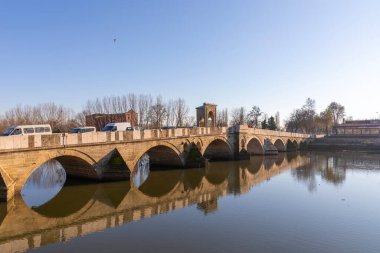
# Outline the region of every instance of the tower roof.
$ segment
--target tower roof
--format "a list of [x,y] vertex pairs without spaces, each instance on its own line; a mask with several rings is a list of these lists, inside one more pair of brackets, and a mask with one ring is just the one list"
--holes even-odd
[[218,106],[216,104],[208,103],[204,102],[202,106],[196,107],[196,109],[204,109],[205,106]]

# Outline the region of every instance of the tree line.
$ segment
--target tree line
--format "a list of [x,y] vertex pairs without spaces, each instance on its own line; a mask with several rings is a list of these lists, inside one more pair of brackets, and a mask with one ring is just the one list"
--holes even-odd
[[[0,132],[2,132],[8,127],[12,125],[43,124],[50,124],[54,132],[65,132],[72,128],[86,125],[86,116],[93,114],[107,114],[124,113],[130,110],[133,110],[138,113],[138,122],[139,126],[147,129],[152,128],[160,128],[163,126],[186,127],[195,126],[195,117],[189,114],[190,109],[186,102],[183,98],[164,100],[162,96],[158,96],[154,97],[150,95],[129,93],[131,94],[98,98],[87,101],[79,113],[75,113],[73,109],[53,103],[47,103],[36,105],[17,106],[7,111],[2,115],[0,115]],[[227,109],[223,109],[217,112],[216,122],[218,126],[228,126],[228,113]]]
[[13,125],[46,124],[51,124],[53,131],[58,132],[66,131],[74,127],[81,125],[80,119],[76,113],[71,109],[67,107],[53,103],[43,103],[45,104],[33,105],[29,105],[23,106],[19,105],[7,111],[2,115],[0,117],[0,132],[2,132],[8,127]]
[[273,130],[280,130],[281,126],[280,121],[280,115],[278,111],[274,116],[268,116],[268,114],[262,111],[259,106],[252,106],[251,110],[247,112],[247,110],[243,107],[236,108],[232,110],[230,126],[247,124],[249,127]]
[[252,106],[251,110],[248,111],[243,107],[232,109],[230,125],[232,126],[237,125],[248,124],[249,127],[273,130],[285,130],[289,132],[319,134],[327,134],[332,132],[333,126],[342,122],[345,116],[345,107],[337,102],[331,102],[323,111],[318,114],[315,107],[315,100],[307,97],[305,104],[300,108],[295,109],[285,121],[284,128],[281,127],[280,116],[279,111],[275,115],[268,116],[268,114],[262,111],[259,106]]
[[289,118],[285,121],[286,130],[290,132],[308,133],[317,134],[327,134],[331,132],[334,125],[342,122],[345,116],[345,107],[337,102],[331,102],[323,111],[318,114],[315,108],[315,100],[308,98],[305,103],[302,107],[294,110],[291,114]]
[[95,100],[88,100],[84,107],[83,111],[80,113],[83,120],[87,114],[88,115],[100,113],[104,114],[123,113],[132,110],[138,113],[138,118],[139,126],[146,128],[159,128],[163,126],[172,126],[179,127],[190,126],[194,124],[195,118],[189,115],[189,107],[184,99],[180,98],[173,100],[169,100],[165,101],[162,96],[153,97],[150,95],[146,95],[142,94],[138,95],[132,93],[124,96],[115,96],[93,99]]
[[[85,119],[86,115],[97,114],[107,114],[122,113],[132,110],[138,113],[138,118],[139,126],[147,129],[152,128],[160,128],[163,126],[186,127],[194,126],[196,124],[195,117],[189,114],[190,109],[186,102],[183,98],[164,100],[162,96],[158,96],[154,97],[150,95],[130,93],[126,95],[105,97],[88,100],[79,113],[75,113],[73,109],[53,103],[47,103],[36,105],[17,106],[0,115],[0,133],[8,127],[12,125],[41,124],[50,124],[54,132],[65,132],[72,128],[86,125]],[[284,130],[292,132],[307,133],[329,133],[332,129],[333,125],[341,122],[345,115],[345,107],[335,102],[330,103],[327,108],[318,114],[315,108],[315,100],[308,98],[302,107],[294,110],[285,122],[285,128],[281,128],[280,115],[278,111],[275,115],[268,116],[259,106],[252,106],[249,111],[242,107],[236,108],[232,110],[230,115],[227,109],[218,109],[216,123],[218,127],[223,127],[246,124],[250,127],[274,130]]]

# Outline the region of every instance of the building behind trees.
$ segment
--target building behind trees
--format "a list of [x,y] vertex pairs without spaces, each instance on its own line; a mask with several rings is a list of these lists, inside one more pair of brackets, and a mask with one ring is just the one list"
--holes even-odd
[[101,130],[107,123],[118,123],[125,122],[130,123],[132,127],[134,126],[138,126],[138,113],[137,113],[132,109],[127,112],[123,113],[107,114],[99,114],[101,113],[86,115],[85,117],[86,125],[88,126],[92,126],[96,127],[97,131]]
[[350,137],[379,137],[380,135],[380,120],[349,120],[351,121],[346,121],[343,123],[334,125],[333,130],[333,135],[335,136]]

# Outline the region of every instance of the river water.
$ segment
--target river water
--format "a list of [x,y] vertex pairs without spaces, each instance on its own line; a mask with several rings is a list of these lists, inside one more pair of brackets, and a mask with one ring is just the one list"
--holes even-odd
[[20,196],[15,197],[10,203],[0,203],[0,252],[169,252],[284,252],[380,252],[380,153],[341,152],[315,153],[290,153],[269,157],[253,156],[249,161],[217,162],[206,164],[206,168],[151,171],[147,168],[150,162],[142,162],[142,170],[132,176],[130,181],[107,183],[90,183],[67,178],[63,167],[54,160],[45,164],[30,177]]

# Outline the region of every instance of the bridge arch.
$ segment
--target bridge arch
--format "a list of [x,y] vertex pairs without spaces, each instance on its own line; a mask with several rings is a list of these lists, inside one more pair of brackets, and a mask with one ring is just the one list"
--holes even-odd
[[274,145],[279,152],[284,152],[286,151],[286,147],[282,139],[277,139],[274,143]]
[[299,145],[299,149],[304,150],[306,150],[308,146],[308,142],[305,140],[301,141],[300,141]]
[[40,158],[31,165],[27,167],[23,176],[14,181],[14,186],[10,188],[12,191],[12,196],[15,194],[19,194],[29,178],[31,177],[33,173],[37,170],[43,165],[52,160],[56,160],[62,167],[65,171],[67,177],[79,178],[95,180],[99,180],[101,176],[100,172],[96,170],[97,162],[89,156],[82,152],[76,150],[70,149],[64,150],[52,150],[47,152],[43,152],[37,157]]
[[233,153],[229,143],[227,139],[221,137],[217,137],[217,138],[212,139],[209,143],[204,146],[202,154],[204,158],[212,160],[230,160],[232,157]]
[[240,144],[239,150],[247,148],[246,147],[246,139],[245,138],[241,138],[240,142],[239,146]]
[[135,171],[138,160],[146,153],[149,157],[149,161],[151,168],[179,168],[184,167],[184,163],[181,151],[177,147],[170,143],[165,141],[159,141],[152,144],[145,148],[140,152],[137,155],[130,170]]
[[13,179],[6,173],[4,169],[0,166],[0,201],[6,201],[10,199],[14,196],[14,185],[15,183]]
[[203,146],[204,146],[204,143],[202,139],[197,137],[193,139],[194,140],[190,142],[194,142],[197,146],[200,151],[201,151]]
[[297,149],[297,142],[295,141],[293,141],[290,139],[287,140],[286,149],[288,151],[296,151]]
[[186,142],[183,143],[183,147],[181,148],[183,148],[183,152],[188,152],[191,146],[191,141],[190,143],[187,139]]
[[299,146],[299,144],[297,140],[293,140],[293,144],[294,144],[297,150],[298,150]]
[[200,144],[201,143],[197,142],[198,144],[197,145],[194,141],[190,143],[184,143],[187,144],[186,149],[184,149],[184,153],[183,155],[186,167],[191,168],[203,167],[205,163],[205,160],[201,152],[202,149]]
[[247,143],[247,152],[251,155],[262,155],[264,154],[264,150],[262,142],[257,138],[256,137],[252,137]]
[[46,153],[42,153],[37,161],[32,164],[34,165],[27,170],[26,171],[23,176],[18,179],[15,183],[16,191],[19,192],[33,173],[38,169],[44,164],[49,161],[54,159],[60,163],[65,171],[67,176],[70,177],[98,180],[101,179],[101,172],[97,170],[97,162],[92,158],[88,155],[82,152],[72,149],[67,149],[65,150],[53,150]]

